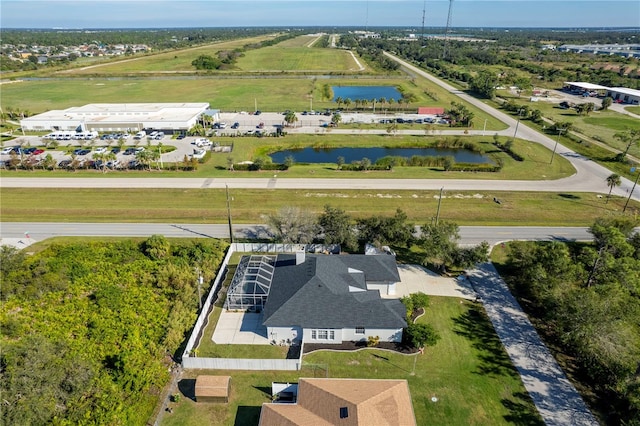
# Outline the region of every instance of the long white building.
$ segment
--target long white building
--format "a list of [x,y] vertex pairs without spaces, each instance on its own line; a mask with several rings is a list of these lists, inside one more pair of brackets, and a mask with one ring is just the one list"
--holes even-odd
[[196,124],[199,117],[209,109],[209,103],[131,103],[127,104],[90,104],[79,107],[73,107],[63,110],[53,110],[20,120],[21,127],[26,131],[67,130],[75,130],[79,128],[88,131],[97,131],[101,132],[114,131],[127,131],[131,132],[146,129],[162,130],[169,133],[188,130]]

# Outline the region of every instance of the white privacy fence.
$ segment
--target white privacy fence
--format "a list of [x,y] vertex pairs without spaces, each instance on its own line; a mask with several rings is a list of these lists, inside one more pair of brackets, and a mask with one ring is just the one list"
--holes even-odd
[[230,246],[198,317],[195,324],[182,357],[182,368],[201,369],[226,369],[249,370],[300,370],[303,348],[301,344],[299,359],[243,359],[221,358],[202,358],[194,356],[193,352],[203,337],[202,333],[207,325],[209,316],[213,308],[214,298],[225,279],[229,261],[234,252],[249,253],[294,253],[300,251],[315,253],[340,253],[339,245],[328,246],[320,245],[285,244],[260,243],[234,243]]

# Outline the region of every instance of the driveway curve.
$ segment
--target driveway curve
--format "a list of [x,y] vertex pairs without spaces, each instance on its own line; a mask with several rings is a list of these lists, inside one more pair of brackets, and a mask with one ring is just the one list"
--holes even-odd
[[581,396],[570,382],[548,349],[541,340],[532,324],[492,264],[484,263],[476,269],[469,272],[469,278],[473,287],[481,298],[485,309],[495,329],[509,356],[520,375],[525,387],[546,424],[550,426],[563,425],[597,426],[598,422],[584,402]]

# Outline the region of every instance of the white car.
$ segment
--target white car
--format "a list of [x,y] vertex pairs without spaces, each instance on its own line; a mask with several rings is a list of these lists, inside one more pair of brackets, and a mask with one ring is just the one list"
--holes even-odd
[[105,147],[98,147],[97,149],[96,147],[95,153],[97,154],[101,154],[106,152],[107,150],[107,148]]
[[212,142],[209,140],[205,138],[201,138],[197,139],[193,142],[196,146],[201,147],[207,147],[212,146]]

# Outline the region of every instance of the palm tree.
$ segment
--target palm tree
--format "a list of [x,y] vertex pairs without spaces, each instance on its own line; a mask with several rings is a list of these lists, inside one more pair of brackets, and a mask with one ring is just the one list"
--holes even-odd
[[344,105],[345,103],[345,107],[348,111],[350,104],[351,106],[352,100],[350,98],[347,98],[343,100]]
[[342,120],[340,113],[335,112],[337,113],[334,113],[331,119],[331,121],[333,124],[333,125],[337,127],[338,125]]
[[285,115],[284,119],[287,124],[287,126],[289,126],[293,123],[297,122],[298,120],[298,118],[295,112],[290,111]]
[[337,97],[335,100],[335,101],[339,110],[340,106],[344,101],[342,97]]
[[625,149],[621,156],[621,162],[625,158],[632,145],[637,144],[640,140],[640,130],[625,130],[627,131],[615,133],[613,137],[626,145]]
[[607,184],[610,189],[608,194],[606,203],[604,204],[607,204],[610,198],[613,188],[619,186],[621,183],[621,179],[619,175],[614,173],[607,177],[606,180]]

